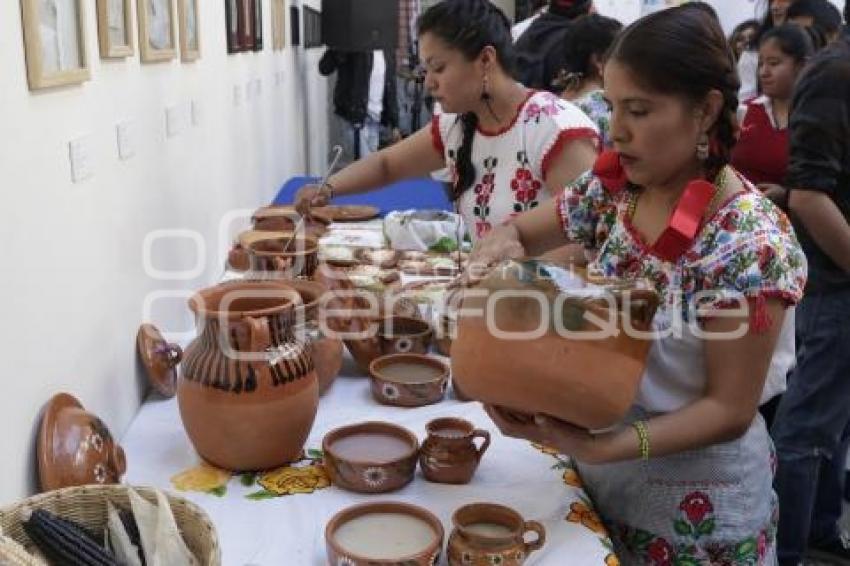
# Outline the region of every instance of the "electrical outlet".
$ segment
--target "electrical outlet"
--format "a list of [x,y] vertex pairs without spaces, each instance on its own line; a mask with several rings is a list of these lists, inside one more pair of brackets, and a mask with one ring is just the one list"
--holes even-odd
[[135,139],[132,122],[130,121],[125,121],[117,124],[116,127],[118,151],[119,160],[128,160],[135,156],[136,150],[135,145]]
[[71,167],[71,177],[73,183],[81,183],[93,177],[94,173],[91,160],[91,141],[90,136],[86,135],[69,142],[69,155]]

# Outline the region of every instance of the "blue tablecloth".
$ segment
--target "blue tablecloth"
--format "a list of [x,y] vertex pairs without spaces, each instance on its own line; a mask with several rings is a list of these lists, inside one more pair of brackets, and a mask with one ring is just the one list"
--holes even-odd
[[[402,181],[369,193],[338,197],[334,199],[334,204],[348,204],[371,205],[379,208],[381,217],[394,210],[421,209],[453,210],[441,182],[428,178]],[[292,203],[297,190],[307,183],[320,181],[315,177],[304,177],[292,177],[284,184],[274,199],[272,204],[283,205]]]

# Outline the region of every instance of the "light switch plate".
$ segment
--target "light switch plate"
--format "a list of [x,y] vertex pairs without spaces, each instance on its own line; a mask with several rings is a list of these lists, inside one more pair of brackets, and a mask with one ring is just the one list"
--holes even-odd
[[128,160],[135,156],[136,151],[135,134],[133,125],[131,121],[125,121],[117,123],[116,127],[118,154],[120,160]]
[[177,105],[166,108],[166,127],[167,137],[171,138],[179,135],[183,129],[183,118],[180,105]]
[[69,155],[71,167],[71,177],[73,183],[81,183],[93,177],[94,173],[91,158],[91,137],[87,135],[70,141],[69,144]]

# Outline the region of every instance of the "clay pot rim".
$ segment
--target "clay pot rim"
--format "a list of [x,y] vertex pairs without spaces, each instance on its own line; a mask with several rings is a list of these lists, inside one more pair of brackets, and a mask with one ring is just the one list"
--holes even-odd
[[[374,501],[349,506],[336,513],[328,522],[325,529],[325,541],[338,555],[343,556],[377,565],[392,565],[408,561],[414,561],[419,557],[431,555],[442,550],[445,533],[444,527],[438,517],[428,510],[422,507],[408,503],[396,501]],[[397,513],[409,515],[426,522],[434,531],[434,538],[427,546],[415,554],[385,559],[370,558],[357,555],[343,548],[337,541],[335,535],[337,530],[346,523],[352,520],[373,513]]]
[[[442,439],[447,438],[452,441],[457,438],[462,439],[466,439],[472,436],[476,429],[475,424],[459,417],[439,417],[429,421],[425,428],[428,435],[434,434]],[[461,437],[442,437],[435,432],[441,428],[437,426],[437,423],[449,423],[462,426],[467,431],[465,435]]]
[[[318,253],[319,247],[318,241],[315,237],[294,235],[289,236],[261,238],[251,242],[247,249],[250,254],[262,257],[272,257],[291,256],[308,255]],[[297,241],[302,240],[306,242],[303,248],[299,248],[295,243],[289,245],[295,248],[290,251],[263,251],[254,249],[259,243],[270,241]]]
[[[422,385],[441,382],[447,380],[450,375],[450,368],[448,364],[439,359],[426,354],[410,353],[398,353],[383,355],[376,358],[369,364],[369,372],[372,379],[381,382],[387,382],[404,388],[411,385]],[[384,375],[381,372],[385,367],[399,362],[418,363],[422,365],[433,367],[441,370],[441,374],[433,378],[420,381],[400,381]]]
[[[237,321],[247,317],[260,317],[281,314],[290,310],[294,310],[302,305],[300,294],[291,286],[276,280],[241,280],[223,282],[196,292],[189,300],[190,310],[197,315],[210,319]],[[215,290],[228,286],[236,288],[240,286],[251,287],[258,289],[275,289],[291,293],[293,297],[280,297],[282,304],[264,309],[248,311],[226,311],[214,310],[205,308],[204,293],[211,293]]]
[[[430,323],[421,319],[402,315],[391,315],[377,318],[378,328],[375,336],[387,339],[393,339],[404,336],[414,338],[422,338],[434,333]],[[391,320],[400,320],[415,326],[424,326],[423,330],[416,332],[405,332],[390,334],[384,333],[384,325]]]
[[[68,393],[62,392],[53,396],[44,407],[38,435],[37,453],[38,465],[39,484],[42,491],[49,491],[66,486],[60,481],[57,474],[53,448],[56,444],[54,436],[58,433],[56,429],[59,418],[65,409],[79,409],[92,418],[99,418],[95,415],[87,411],[76,397]],[[119,478],[126,473],[126,456],[117,439],[112,438]]]
[[472,512],[477,509],[482,509],[495,510],[509,516],[515,521],[515,525],[511,526],[500,523],[501,525],[512,529],[512,536],[523,535],[526,521],[520,513],[514,509],[505,505],[489,502],[473,502],[462,506],[455,510],[452,516],[452,523],[455,528],[464,533],[466,536],[479,538],[491,541],[496,541],[506,537],[496,536],[489,536],[485,534],[471,532],[466,529],[468,524],[474,524],[474,522],[462,524],[459,519],[460,514],[465,513]]
[[[377,467],[390,466],[418,456],[419,448],[418,437],[411,431],[401,426],[385,421],[364,421],[335,428],[325,434],[322,441],[322,450],[324,454],[329,455],[337,461]],[[331,447],[334,442],[346,436],[352,436],[360,433],[385,434],[407,441],[409,445],[409,451],[395,459],[379,462],[372,460],[361,460],[339,457]]]

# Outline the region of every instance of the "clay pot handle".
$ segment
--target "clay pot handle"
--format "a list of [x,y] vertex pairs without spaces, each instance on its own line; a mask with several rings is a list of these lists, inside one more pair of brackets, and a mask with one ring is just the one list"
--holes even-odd
[[530,531],[537,534],[536,540],[529,542],[525,542],[525,549],[527,555],[541,548],[545,544],[546,538],[545,528],[538,521],[526,521],[523,526],[523,535]]
[[489,447],[491,440],[491,436],[489,431],[481,429],[475,429],[472,434],[473,442],[475,438],[482,438],[483,442],[477,450],[476,456],[479,461]]
[[270,329],[267,318],[255,318],[246,316],[242,319],[248,325],[250,350],[252,352],[265,352],[271,345]]

